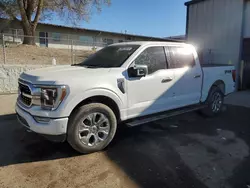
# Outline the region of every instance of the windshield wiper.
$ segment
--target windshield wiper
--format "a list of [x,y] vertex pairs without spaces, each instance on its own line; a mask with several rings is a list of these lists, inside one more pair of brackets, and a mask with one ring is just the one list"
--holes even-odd
[[89,65],[79,64],[74,64],[70,66],[79,66],[87,68],[104,68],[100,66]]

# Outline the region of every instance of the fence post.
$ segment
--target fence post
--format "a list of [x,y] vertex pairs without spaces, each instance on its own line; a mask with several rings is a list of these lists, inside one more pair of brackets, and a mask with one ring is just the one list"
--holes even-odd
[[2,34],[2,38],[3,52],[3,60],[4,62],[2,63],[6,64],[6,58],[5,45],[4,38],[4,34]]
[[73,45],[73,40],[71,40],[71,64],[74,64],[74,58]]

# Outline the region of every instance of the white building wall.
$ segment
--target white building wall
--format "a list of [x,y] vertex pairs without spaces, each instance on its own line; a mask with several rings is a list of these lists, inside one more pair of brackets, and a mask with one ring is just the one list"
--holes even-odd
[[[94,50],[92,49],[99,50],[107,45],[106,41],[112,41],[112,43],[116,43],[121,42],[138,40],[140,41],[151,40],[151,37],[135,36],[131,36],[123,34],[106,32],[104,31],[94,31],[82,29],[70,28],[53,25],[42,24],[38,24],[35,35],[35,42],[37,46],[46,47],[45,40],[43,40],[44,44],[39,43],[41,42],[39,34],[41,32],[46,32],[48,39],[47,46],[50,48],[67,49],[71,50],[73,45],[73,50]],[[23,40],[23,35],[22,28],[19,22],[14,21],[10,23],[3,19],[0,19],[0,31],[6,34],[4,40],[10,42],[8,43],[14,42],[14,46],[16,43],[21,44]],[[55,33],[59,34],[60,37],[55,37]],[[161,40],[160,38],[155,40]]]
[[243,4],[243,0],[206,0],[195,4],[189,5],[189,18],[187,32],[188,36],[188,41],[196,46],[198,51],[202,52],[201,58],[204,63],[212,63],[227,64],[231,63],[236,65],[239,61],[240,45],[241,39]]

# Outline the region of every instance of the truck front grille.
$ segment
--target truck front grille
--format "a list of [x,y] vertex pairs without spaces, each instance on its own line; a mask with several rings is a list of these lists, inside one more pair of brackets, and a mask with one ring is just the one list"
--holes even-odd
[[26,85],[22,83],[19,82],[19,100],[21,100],[21,102],[27,106],[31,106],[32,100],[32,98],[27,96],[31,96],[31,92],[30,88]]

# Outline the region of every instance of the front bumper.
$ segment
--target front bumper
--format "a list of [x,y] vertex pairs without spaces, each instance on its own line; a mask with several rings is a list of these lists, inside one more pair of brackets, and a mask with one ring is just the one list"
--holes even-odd
[[[49,122],[43,122],[41,123],[36,121],[32,115],[23,109],[18,106],[18,104],[16,104],[15,110],[18,115],[18,119],[20,123],[28,129],[36,133],[38,133],[43,135],[46,137],[53,138],[53,136],[65,137],[62,135],[66,135],[67,131],[68,118],[60,118],[56,119],[54,118],[49,120]],[[51,140],[55,140],[57,139],[53,139]]]

